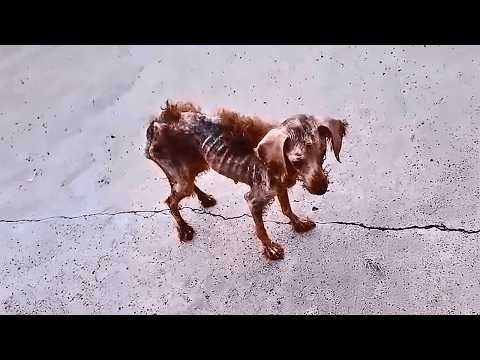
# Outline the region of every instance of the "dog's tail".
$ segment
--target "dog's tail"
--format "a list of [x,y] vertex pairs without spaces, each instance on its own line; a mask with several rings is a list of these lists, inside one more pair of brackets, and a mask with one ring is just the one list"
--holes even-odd
[[172,123],[176,122],[180,119],[183,112],[190,112],[201,113],[201,107],[197,106],[190,102],[172,102],[167,99],[165,106],[161,108],[161,112],[159,118],[163,121],[168,123]]

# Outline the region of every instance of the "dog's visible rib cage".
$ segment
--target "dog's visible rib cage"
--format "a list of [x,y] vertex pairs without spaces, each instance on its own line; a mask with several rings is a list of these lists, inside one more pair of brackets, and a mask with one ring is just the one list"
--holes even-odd
[[245,183],[251,185],[257,172],[263,165],[259,159],[254,155],[253,151],[247,152],[239,152],[237,148],[223,135],[224,131],[217,118],[209,118],[201,116],[193,127],[205,130],[211,130],[210,134],[203,132],[198,133],[198,139],[201,145],[199,149],[210,168],[223,175],[237,182]]
[[[221,110],[213,116],[206,115],[197,107],[190,103],[167,103],[159,116],[151,121],[147,131],[146,157],[156,163],[165,173],[171,185],[171,193],[166,202],[176,223],[180,241],[192,240],[193,230],[180,215],[178,204],[184,197],[196,194],[204,207],[215,206],[215,199],[198,188],[194,182],[197,175],[211,168],[234,181],[248,184],[251,189],[245,196],[255,222],[257,235],[262,242],[265,256],[274,259],[283,258],[283,249],[269,239],[263,224],[262,214],[266,207],[277,195],[284,214],[289,217],[295,230],[301,232],[314,228],[314,223],[307,219],[301,219],[291,212],[287,191],[303,173],[310,174],[309,183],[313,193],[323,193],[329,181],[319,168],[315,155],[310,162],[322,175],[315,177],[307,167],[301,167],[295,162],[303,143],[313,143],[312,139],[316,139],[317,151],[322,163],[326,148],[325,138],[329,138],[337,159],[341,138],[345,135],[346,123],[336,120],[320,125],[315,121],[303,115],[287,119],[279,129],[257,118],[244,116],[227,110]],[[293,139],[289,145],[292,161],[284,159],[285,144],[290,135]],[[314,132],[318,125],[326,128],[323,139]],[[308,129],[313,133],[303,136],[302,129]],[[278,161],[279,153],[282,159]]]

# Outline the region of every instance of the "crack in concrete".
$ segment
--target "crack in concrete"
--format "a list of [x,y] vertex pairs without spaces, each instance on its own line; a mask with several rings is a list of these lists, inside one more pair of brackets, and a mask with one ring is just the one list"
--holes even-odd
[[362,223],[349,222],[333,221],[334,222],[316,223],[319,224],[332,224],[351,225],[361,227],[369,230],[392,231],[401,231],[417,229],[422,229],[426,230],[431,229],[436,229],[442,231],[460,232],[468,234],[473,234],[480,233],[480,229],[478,230],[471,230],[460,228],[450,228],[443,224],[416,225],[413,225],[401,227],[392,227],[372,226],[366,225]]
[[169,209],[165,209],[161,210],[134,210],[114,212],[98,212],[86,214],[75,216],[67,216],[61,215],[42,218],[36,219],[18,219],[16,220],[0,219],[0,223],[11,223],[34,222],[40,222],[57,219],[72,220],[84,218],[85,219],[89,217],[102,216],[113,216],[125,214],[133,214],[135,215],[143,213],[154,213],[152,214],[160,213],[164,213],[169,211]]
[[96,269],[93,270],[92,273],[93,274],[96,281],[98,282],[100,281],[97,276],[97,273],[100,269],[102,265],[101,263],[104,259],[108,258],[108,255],[102,255],[97,261],[97,265]]
[[[480,229],[449,228],[444,224],[412,225],[400,227],[392,227],[368,225],[359,222],[331,221],[329,222],[314,222],[319,225],[341,225],[361,227],[368,230],[391,231],[425,230],[434,229],[441,231],[458,232],[469,234],[475,234],[480,233]],[[58,219],[70,220],[81,219],[81,218],[86,219],[90,217],[101,216],[112,216],[130,214],[136,215],[149,214],[153,214],[150,216],[144,216],[144,218],[149,218],[156,214],[168,214],[170,209],[166,209],[154,210],[130,210],[114,212],[98,212],[73,216],[63,216],[65,215],[53,216],[36,219],[18,219],[14,220],[4,219],[0,219],[0,223],[18,223],[29,222],[27,223],[40,222]],[[211,216],[220,218],[225,221],[239,219],[245,217],[252,217],[250,214],[244,213],[240,215],[232,216],[225,216],[221,214],[214,213],[201,209],[184,206],[179,209],[187,209],[198,214]],[[279,224],[290,224],[289,222],[285,222],[273,220],[263,220],[267,222]]]

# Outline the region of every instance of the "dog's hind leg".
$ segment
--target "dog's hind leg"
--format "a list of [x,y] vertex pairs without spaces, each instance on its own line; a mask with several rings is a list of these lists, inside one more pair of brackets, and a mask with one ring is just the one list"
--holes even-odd
[[177,183],[172,189],[170,196],[165,201],[168,206],[176,224],[178,234],[180,241],[189,241],[193,239],[194,230],[182,217],[179,210],[178,205],[181,200],[186,197],[192,195],[193,191],[193,184],[179,184]]
[[195,189],[194,180],[198,172],[203,169],[195,170],[191,165],[188,159],[183,161],[178,158],[179,154],[175,158],[174,147],[171,141],[168,126],[165,124],[158,124],[152,122],[147,132],[147,143],[145,151],[146,156],[157,164],[163,171],[167,177],[171,188],[171,193],[165,201],[169,208],[175,223],[180,241],[187,241],[192,240],[194,232],[193,228],[182,218],[179,209],[179,204],[182,199],[193,194]]
[[159,167],[163,170],[167,177],[171,187],[171,192],[165,201],[169,208],[175,223],[177,231],[180,241],[189,241],[193,239],[194,230],[181,216],[178,206],[181,200],[193,194],[195,185],[193,179],[188,174],[184,174],[168,160],[163,160],[156,159],[155,161]]
[[194,191],[203,207],[207,208],[210,207],[214,206],[216,203],[216,201],[214,197],[204,192],[199,188],[195,185],[194,186]]
[[292,226],[295,231],[300,233],[308,231],[314,228],[316,225],[314,222],[307,218],[300,218],[295,214],[293,212],[291,208],[288,196],[288,191],[285,189],[278,192],[277,197],[281,206],[282,211],[284,215],[288,217]]
[[173,186],[171,186],[171,193],[168,197],[165,202],[168,206],[171,214],[176,224],[178,234],[180,241],[189,241],[193,239],[194,230],[182,217],[179,210],[178,206],[181,200],[193,194],[194,190],[194,185],[193,181],[186,181],[183,179],[173,179]]

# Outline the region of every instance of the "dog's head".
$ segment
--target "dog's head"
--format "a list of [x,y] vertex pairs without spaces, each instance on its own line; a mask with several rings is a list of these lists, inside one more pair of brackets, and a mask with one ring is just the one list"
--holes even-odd
[[323,164],[326,156],[327,145],[328,143],[336,158],[340,162],[339,154],[342,146],[342,141],[348,125],[346,121],[327,118],[320,118],[303,115],[297,115],[284,121],[280,126],[269,131],[259,143],[255,149],[256,155],[267,165],[270,175],[283,184],[289,175],[294,174],[303,182],[305,188],[312,194],[321,195],[327,191],[329,180]]

